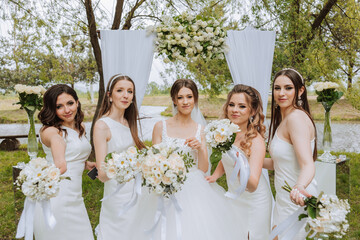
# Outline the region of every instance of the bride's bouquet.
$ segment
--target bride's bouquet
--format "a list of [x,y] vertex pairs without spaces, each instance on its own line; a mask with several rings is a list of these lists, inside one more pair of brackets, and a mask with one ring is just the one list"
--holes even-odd
[[212,121],[205,127],[204,131],[206,135],[206,141],[208,145],[212,148],[212,153],[210,157],[211,164],[214,164],[221,160],[222,156],[222,153],[227,151],[231,149],[232,145],[234,142],[236,137],[236,133],[240,131],[239,127],[228,119],[223,119],[219,120]]
[[33,224],[35,205],[36,201],[41,204],[46,224],[51,228],[55,227],[56,221],[51,211],[49,199],[57,196],[60,189],[60,181],[66,179],[70,180],[70,177],[60,176],[60,171],[54,164],[50,164],[46,159],[40,157],[31,160],[28,164],[22,163],[18,164],[18,167],[22,168],[22,169],[15,183],[19,187],[26,197],[22,214],[18,225],[16,238],[20,238],[25,236],[25,240],[32,239],[33,235]]
[[[300,222],[302,219],[306,219],[306,225],[305,229],[308,233],[312,232],[309,237],[312,238],[318,233],[322,233],[331,234],[336,238],[341,238],[345,235],[349,225],[346,219],[347,214],[350,212],[350,206],[347,199],[346,200],[340,199],[335,195],[325,195],[322,191],[318,197],[313,196],[304,200],[305,204],[304,212],[297,217]],[[287,191],[291,193],[292,189],[289,184],[286,181],[284,186],[282,188]]]
[[59,189],[59,184],[61,180],[66,179],[70,179],[69,177],[65,177],[60,175],[60,171],[54,164],[50,164],[45,158],[38,158],[32,159],[29,163],[25,164],[18,164],[18,166],[22,166],[22,169],[15,183],[19,187],[26,197],[27,197],[34,201],[40,201],[47,200],[58,195]]
[[186,179],[186,173],[189,168],[194,165],[194,159],[189,153],[185,153],[178,148],[175,144],[164,143],[160,143],[149,148],[143,155],[143,159],[141,167],[143,178],[143,185],[148,187],[150,191],[152,191],[159,195],[169,198],[173,193],[180,191],[180,190]]

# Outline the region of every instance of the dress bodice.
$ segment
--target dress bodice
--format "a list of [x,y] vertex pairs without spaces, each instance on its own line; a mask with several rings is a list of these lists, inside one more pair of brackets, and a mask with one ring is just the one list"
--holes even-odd
[[[284,140],[280,139],[276,131],[270,145],[270,149],[269,149],[271,157],[274,163],[275,177],[275,187],[279,190],[285,183],[285,179],[291,186],[295,185],[300,173],[301,169],[298,162],[293,145],[289,143]],[[315,190],[311,185],[316,185],[314,178],[309,186],[311,191]],[[311,142],[312,151],[314,151],[315,145],[315,138]],[[311,194],[317,194],[312,192]]]
[[[66,130],[67,134],[63,133],[63,138],[65,142],[66,146],[65,154],[65,158],[67,165],[67,170],[64,175],[81,175],[83,171],[85,166],[85,162],[88,158],[91,152],[91,146],[84,133],[80,138],[78,132],[71,128],[63,126],[60,127]],[[54,163],[53,156],[51,152],[51,149],[42,143],[43,149],[46,155],[46,159],[51,163]]]
[[107,153],[114,152],[120,152],[125,150],[131,146],[134,146],[134,144],[132,136],[130,130],[130,128],[114,120],[109,117],[104,117],[100,119],[100,120],[104,122],[109,127],[111,134],[111,138],[107,143]]
[[[187,152],[188,152],[193,156],[195,165],[190,169],[196,168],[197,170],[198,166],[198,160],[197,155],[198,157],[197,150],[196,150],[191,149],[188,145],[185,145],[185,143],[186,139],[169,137],[167,134],[167,131],[166,122],[164,119],[162,122],[163,126],[162,131],[162,142],[169,143],[174,143],[181,148],[182,151]],[[201,142],[201,124],[198,124],[197,129],[195,136],[196,139],[200,142]]]

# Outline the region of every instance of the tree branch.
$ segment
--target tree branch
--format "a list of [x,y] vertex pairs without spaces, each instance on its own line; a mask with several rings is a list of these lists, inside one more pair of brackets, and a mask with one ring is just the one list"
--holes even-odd
[[138,7],[139,8],[146,0],[137,0],[135,4],[128,14],[126,18],[125,23],[122,29],[125,30],[129,30],[131,27],[132,26],[131,21],[133,19],[134,13]]
[[117,0],[117,4],[116,5],[114,19],[113,24],[111,28],[112,29],[114,30],[119,29],[120,24],[123,10],[124,0]]

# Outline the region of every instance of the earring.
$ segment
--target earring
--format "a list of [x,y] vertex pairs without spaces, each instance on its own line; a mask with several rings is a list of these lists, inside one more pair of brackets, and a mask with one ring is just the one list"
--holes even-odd
[[112,103],[112,99],[109,99],[109,102]]
[[300,106],[304,105],[303,104],[303,102],[300,96],[298,98],[297,104]]
[[254,117],[252,115],[249,119],[249,122],[252,123],[253,123],[253,121]]
[[279,106],[276,102],[274,106],[276,107],[274,108],[276,108],[280,107]]

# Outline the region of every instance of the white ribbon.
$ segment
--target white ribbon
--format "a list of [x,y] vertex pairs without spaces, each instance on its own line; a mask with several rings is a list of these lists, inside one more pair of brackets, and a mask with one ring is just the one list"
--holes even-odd
[[300,207],[300,208],[288,217],[275,228],[272,231],[269,238],[271,240],[275,238],[277,236],[285,232],[287,233],[283,236],[282,235],[282,240],[293,240],[296,235],[304,226],[306,224],[307,218],[302,218],[299,222],[299,218],[298,220],[300,214],[305,213],[304,207]]
[[[17,228],[16,238],[20,238],[25,237],[25,240],[31,240],[33,239],[34,217],[34,216],[36,201],[31,200],[30,198],[26,197],[24,205],[24,208],[19,221]],[[45,201],[41,201],[37,202],[40,203],[43,210],[43,214],[46,225],[51,229],[53,229],[56,224],[56,220],[51,210],[50,200],[43,200]]]
[[99,201],[104,201],[110,198],[118,193],[125,185],[125,183],[121,183],[123,184],[118,184],[116,189],[113,193],[108,195]]
[[[145,231],[147,234],[151,235],[150,240],[153,240],[155,231],[160,222],[161,222],[161,240],[166,240],[166,224],[167,226],[166,209],[164,203],[164,196],[160,195],[158,199],[158,205],[154,220],[154,225],[150,229]],[[181,226],[180,215],[182,210],[175,196],[171,195],[170,198],[171,202],[174,206],[175,210],[176,226],[177,240],[181,240],[182,236]]]
[[127,202],[119,213],[118,216],[122,216],[124,214],[137,203],[137,200],[138,198],[141,194],[141,189],[142,177],[141,173],[137,173],[135,176],[135,181],[132,195],[131,199],[128,203]]
[[[234,192],[234,193],[229,192],[229,191],[225,193],[225,196],[234,199],[238,198],[241,194],[245,191],[250,174],[250,168],[248,162],[248,160],[244,154],[235,147],[233,145],[232,148],[228,151],[227,152],[230,157],[235,160],[235,164],[234,169],[230,177],[230,183],[228,184],[234,184],[237,179],[237,176],[240,175],[240,185]],[[238,157],[237,153],[239,153]]]

